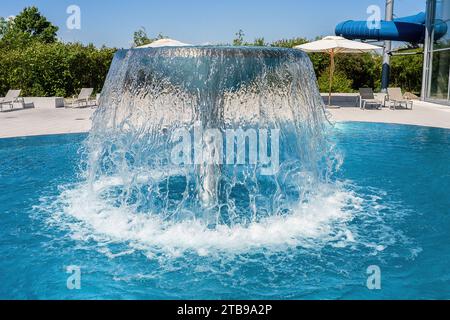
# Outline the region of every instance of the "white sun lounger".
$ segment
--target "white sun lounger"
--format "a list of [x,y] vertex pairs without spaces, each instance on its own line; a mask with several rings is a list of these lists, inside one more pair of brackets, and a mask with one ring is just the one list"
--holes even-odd
[[389,107],[394,110],[398,107],[396,106],[403,107],[404,104],[404,106],[407,110],[409,104],[410,106],[411,111],[413,107],[413,101],[404,98],[400,88],[396,87],[397,88],[388,88],[387,91],[386,101],[390,102],[389,103]]
[[3,111],[3,106],[5,105],[9,105],[10,107],[10,109],[12,109],[14,105],[13,104],[19,102],[17,103],[22,103],[23,106],[24,101],[22,97],[19,97],[21,92],[21,90],[9,90],[4,98],[0,99],[0,110]]
[[96,105],[96,101],[94,99],[90,99],[91,96],[93,91],[93,88],[82,88],[79,94],[73,101],[69,106],[69,107],[76,108],[80,108],[92,106]]

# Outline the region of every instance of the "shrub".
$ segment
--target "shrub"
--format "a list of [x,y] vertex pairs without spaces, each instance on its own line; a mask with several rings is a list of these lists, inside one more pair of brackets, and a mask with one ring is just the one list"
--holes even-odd
[[395,56],[391,57],[391,69],[390,86],[397,87],[401,87],[404,91],[408,91],[416,94],[420,94],[421,89],[423,66],[423,55],[420,51],[414,50],[411,52],[419,52],[419,54],[409,55]]
[[[335,70],[332,83],[332,92],[341,92],[345,93],[354,91],[352,88],[353,82],[351,79],[347,78],[347,76],[341,71]],[[329,92],[329,68],[326,68],[320,75],[318,79],[318,84],[320,92]]]
[[105,48],[96,49],[93,45],[84,46],[78,43],[71,43],[65,44],[60,42],[50,43],[44,43],[37,41],[31,41],[25,48],[12,48],[6,47],[0,48],[0,89],[0,95],[4,95],[9,88],[22,88],[22,94],[30,96],[70,96],[76,94],[81,87],[93,87],[95,92],[100,92],[110,65],[115,49]]

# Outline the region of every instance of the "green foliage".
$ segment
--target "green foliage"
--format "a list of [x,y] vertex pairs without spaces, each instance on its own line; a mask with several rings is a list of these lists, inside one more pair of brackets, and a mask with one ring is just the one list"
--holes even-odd
[[240,46],[244,45],[244,37],[245,35],[242,29],[238,29],[240,30],[234,35],[236,36],[232,43],[234,47],[235,46]]
[[[103,47],[98,49],[92,45],[85,46],[78,43],[64,43],[57,41],[56,34],[58,28],[41,15],[37,7],[27,7],[12,20],[0,17],[0,96],[5,94],[9,88],[21,88],[23,95],[38,96],[70,96],[79,92],[81,87],[93,87],[96,92],[100,91],[109,68],[113,56],[116,49]],[[366,53],[364,54],[337,54],[336,59],[336,68],[332,88],[336,92],[355,92],[361,87],[369,87],[379,90],[381,74],[382,56]],[[391,86],[399,86],[405,91],[420,93],[423,54],[412,55],[396,56],[391,57]],[[257,38],[252,42],[246,42],[244,32],[241,28],[235,35],[232,44],[236,46],[248,45],[253,46],[267,46],[289,48],[308,42],[306,38],[296,37],[267,43],[263,37]],[[328,92],[328,81],[330,59],[329,55],[321,53],[309,53],[321,92]],[[133,34],[134,46],[140,46],[165,37],[161,33],[154,38],[149,37],[145,29],[142,27]],[[413,47],[406,47],[407,51],[420,53],[420,49]]]
[[274,47],[292,48],[295,46],[303,44],[308,42],[308,40],[307,39],[298,37],[298,38],[287,39],[283,39],[272,42],[270,45]]
[[134,32],[133,35],[133,46],[136,47],[152,43],[153,41],[165,38],[167,38],[168,37],[160,33],[154,38],[150,38],[147,33],[144,27],[141,27],[141,28]]
[[335,56],[336,66],[336,70],[343,73],[345,77],[352,80],[351,90],[356,91],[362,87],[368,87],[376,89],[374,90],[379,90],[381,85],[380,81],[381,77],[381,66],[382,60],[380,56],[368,53],[361,54],[339,54]]
[[[336,70],[333,77],[332,84],[332,92],[342,92],[344,93],[349,92],[353,92],[352,85],[353,87],[353,81],[346,76],[344,72]],[[320,75],[318,79],[318,83],[320,92],[329,92],[329,68],[326,68]]]
[[[369,87],[375,90],[380,90],[381,82],[381,64],[382,60],[380,56],[368,53],[361,54],[339,54],[335,56],[335,78],[334,82],[344,81],[343,85],[339,87],[337,84],[333,84],[333,90],[344,93],[357,91],[360,87]],[[321,82],[323,86],[326,81],[326,92],[328,92],[328,79],[330,60],[330,55],[323,53],[308,53],[309,56],[313,65],[314,70],[317,77],[322,79]]]
[[148,44],[152,42],[152,41],[148,36],[144,27],[141,27],[141,28],[133,33],[133,45],[136,47]]
[[11,20],[6,22],[4,18],[0,25],[1,33],[3,42],[9,45],[22,46],[31,41],[36,40],[43,43],[52,43],[57,40],[56,35],[58,28],[46,19],[39,11],[36,7],[32,6],[33,7],[26,7],[24,10]]
[[313,65],[314,70],[317,77],[318,77],[326,70],[330,63],[329,55],[328,54],[320,53],[308,53],[308,55]]
[[260,37],[262,38],[256,38],[254,41],[253,45],[256,46],[266,46],[267,44],[266,45],[264,37]]
[[0,85],[0,95],[4,95],[9,88],[22,88],[22,95],[29,96],[70,96],[78,93],[81,87],[93,87],[96,93],[100,91],[110,65],[115,49],[105,48],[96,49],[93,45],[84,46],[78,43],[72,43],[66,44],[58,42],[52,43],[42,43],[38,41],[34,41],[24,48],[4,48],[0,49]]
[[397,87],[401,87],[404,91],[408,91],[417,94],[419,94],[421,90],[422,75],[423,69],[423,54],[420,49],[413,49],[406,52],[415,52],[420,54],[408,55],[395,55],[391,57],[391,69],[390,86]]
[[22,89],[22,95],[35,96],[70,96],[76,94],[83,87],[93,87],[96,93],[100,91],[109,68],[115,49],[103,47],[99,49],[91,45],[85,46],[78,43],[66,43],[58,42],[56,37],[57,27],[53,25],[42,15],[36,7],[27,7],[12,20],[0,19],[0,96],[4,95],[8,89],[17,88]]
[[265,38],[263,37],[255,38],[253,42],[248,42],[244,40],[245,34],[244,32],[241,28],[237,33],[235,33],[235,37],[232,42],[233,47],[234,46],[268,46],[269,44],[265,42]]

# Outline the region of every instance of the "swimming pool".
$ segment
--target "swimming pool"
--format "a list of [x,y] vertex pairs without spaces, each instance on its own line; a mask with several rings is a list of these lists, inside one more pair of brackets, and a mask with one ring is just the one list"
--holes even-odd
[[[348,122],[336,124],[332,135],[344,158],[341,166],[331,179],[337,188],[323,195],[303,211],[301,219],[269,221],[261,230],[222,230],[220,234],[205,234],[200,239],[195,230],[175,230],[163,236],[178,237],[178,241],[193,241],[190,235],[197,236],[190,249],[181,250],[161,236],[157,244],[143,234],[128,230],[127,234],[117,237],[112,230],[102,229],[93,221],[76,214],[83,210],[82,196],[76,193],[78,183],[84,178],[79,175],[80,157],[79,149],[87,135],[79,134],[0,139],[0,286],[0,298],[5,299],[220,299],[386,299],[450,298],[450,140],[450,130],[413,126]],[[67,266],[79,266],[81,271],[81,289],[72,291],[67,288]],[[369,290],[366,285],[368,266],[379,266],[381,273],[381,290]],[[205,249],[201,242],[208,239],[226,239],[227,247]],[[301,237],[294,237],[289,228],[301,231]],[[235,243],[246,244],[252,242],[250,251]],[[117,221],[116,230],[121,230],[120,220]]]

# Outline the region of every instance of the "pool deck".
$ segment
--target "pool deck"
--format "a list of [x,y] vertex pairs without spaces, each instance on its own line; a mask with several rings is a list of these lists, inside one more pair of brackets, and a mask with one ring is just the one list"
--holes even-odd
[[88,108],[79,109],[63,108],[44,109],[34,108],[20,109],[4,112],[0,112],[0,138],[41,135],[72,133],[78,133],[90,131],[91,126],[91,119],[94,109]]
[[330,113],[330,119],[332,122],[349,121],[375,122],[416,125],[433,127],[446,128],[450,129],[450,106],[446,106],[419,101],[414,101],[413,110],[408,110],[402,109],[392,110],[388,108],[383,108],[380,110],[373,109],[363,110],[357,107],[343,107],[336,109],[327,109]]
[[[88,108],[80,109],[61,108],[47,109],[32,108],[28,109],[21,109],[5,112],[0,112],[0,138],[53,134],[74,133],[86,132],[90,130],[91,124],[91,117],[95,109]],[[413,110],[390,110],[386,107],[381,110],[362,110],[356,107],[347,106],[336,109],[328,109],[331,122],[351,121],[375,122],[420,125],[425,126],[446,128],[450,129],[450,106],[445,106],[418,101],[415,101]]]

